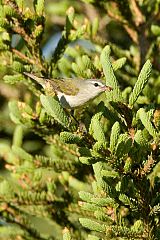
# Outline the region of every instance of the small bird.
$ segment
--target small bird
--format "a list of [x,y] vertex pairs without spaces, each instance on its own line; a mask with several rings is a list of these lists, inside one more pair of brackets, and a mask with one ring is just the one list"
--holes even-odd
[[102,83],[102,81],[98,79],[84,79],[86,80],[76,78],[52,79],[47,79],[42,77],[38,77],[31,73],[24,72],[25,75],[38,82],[43,88],[47,90],[52,91],[56,94],[63,108],[67,108],[72,109],[79,107],[83,105],[89,101],[95,98],[105,91],[111,91],[112,89],[113,88]]

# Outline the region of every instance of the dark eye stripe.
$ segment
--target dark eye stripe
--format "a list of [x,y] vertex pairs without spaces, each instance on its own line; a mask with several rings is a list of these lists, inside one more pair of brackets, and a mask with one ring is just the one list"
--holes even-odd
[[94,83],[94,86],[97,87],[100,85],[98,83]]

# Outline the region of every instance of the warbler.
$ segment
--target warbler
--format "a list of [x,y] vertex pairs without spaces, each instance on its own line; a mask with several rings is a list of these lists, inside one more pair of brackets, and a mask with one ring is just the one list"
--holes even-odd
[[44,89],[48,89],[56,94],[63,108],[68,108],[73,109],[79,107],[83,105],[89,101],[95,98],[105,91],[111,91],[113,87],[107,86],[100,80],[98,79],[80,79],[76,78],[52,79],[47,79],[42,77],[38,77],[31,73],[24,72],[25,75],[38,82]]

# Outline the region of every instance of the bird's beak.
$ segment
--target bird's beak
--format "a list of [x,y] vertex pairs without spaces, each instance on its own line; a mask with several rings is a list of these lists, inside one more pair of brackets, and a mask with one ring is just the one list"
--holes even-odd
[[103,85],[102,90],[107,91],[112,91],[114,89],[112,87],[108,86],[104,86]]

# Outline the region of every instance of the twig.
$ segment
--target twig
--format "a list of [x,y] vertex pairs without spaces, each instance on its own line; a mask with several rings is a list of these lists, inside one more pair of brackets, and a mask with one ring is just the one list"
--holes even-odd
[[[109,16],[122,24],[129,35],[133,41],[137,44],[138,44],[138,35],[137,33],[132,26],[129,25],[127,20],[122,17],[121,15],[117,14],[110,9],[108,9],[108,14]],[[118,7],[116,3],[112,3],[112,8],[113,8],[117,9],[117,13],[118,11]]]
[[35,64],[35,61],[32,59],[31,59],[22,53],[17,50],[18,49],[13,48],[11,49],[13,53],[14,53],[22,59],[31,64]]
[[46,71],[46,70],[42,64],[37,60],[39,59],[31,59],[21,52],[14,48],[11,49],[14,54],[15,54],[28,63],[32,64],[33,65],[37,65],[41,70]]
[[33,41],[30,37],[26,32],[24,29],[24,28],[21,27],[19,21],[18,23],[17,19],[14,19],[14,25],[12,29],[14,32],[22,36],[23,38],[30,47],[33,47]]
[[136,31],[128,25],[126,25],[128,24],[124,25],[124,27],[127,32],[133,41],[134,42],[137,44],[138,44],[138,35]]
[[130,5],[132,10],[134,14],[133,13],[134,17],[134,22],[136,26],[140,26],[139,25],[144,23],[144,15],[143,17],[142,13],[137,5],[136,1],[134,0],[130,0]]

